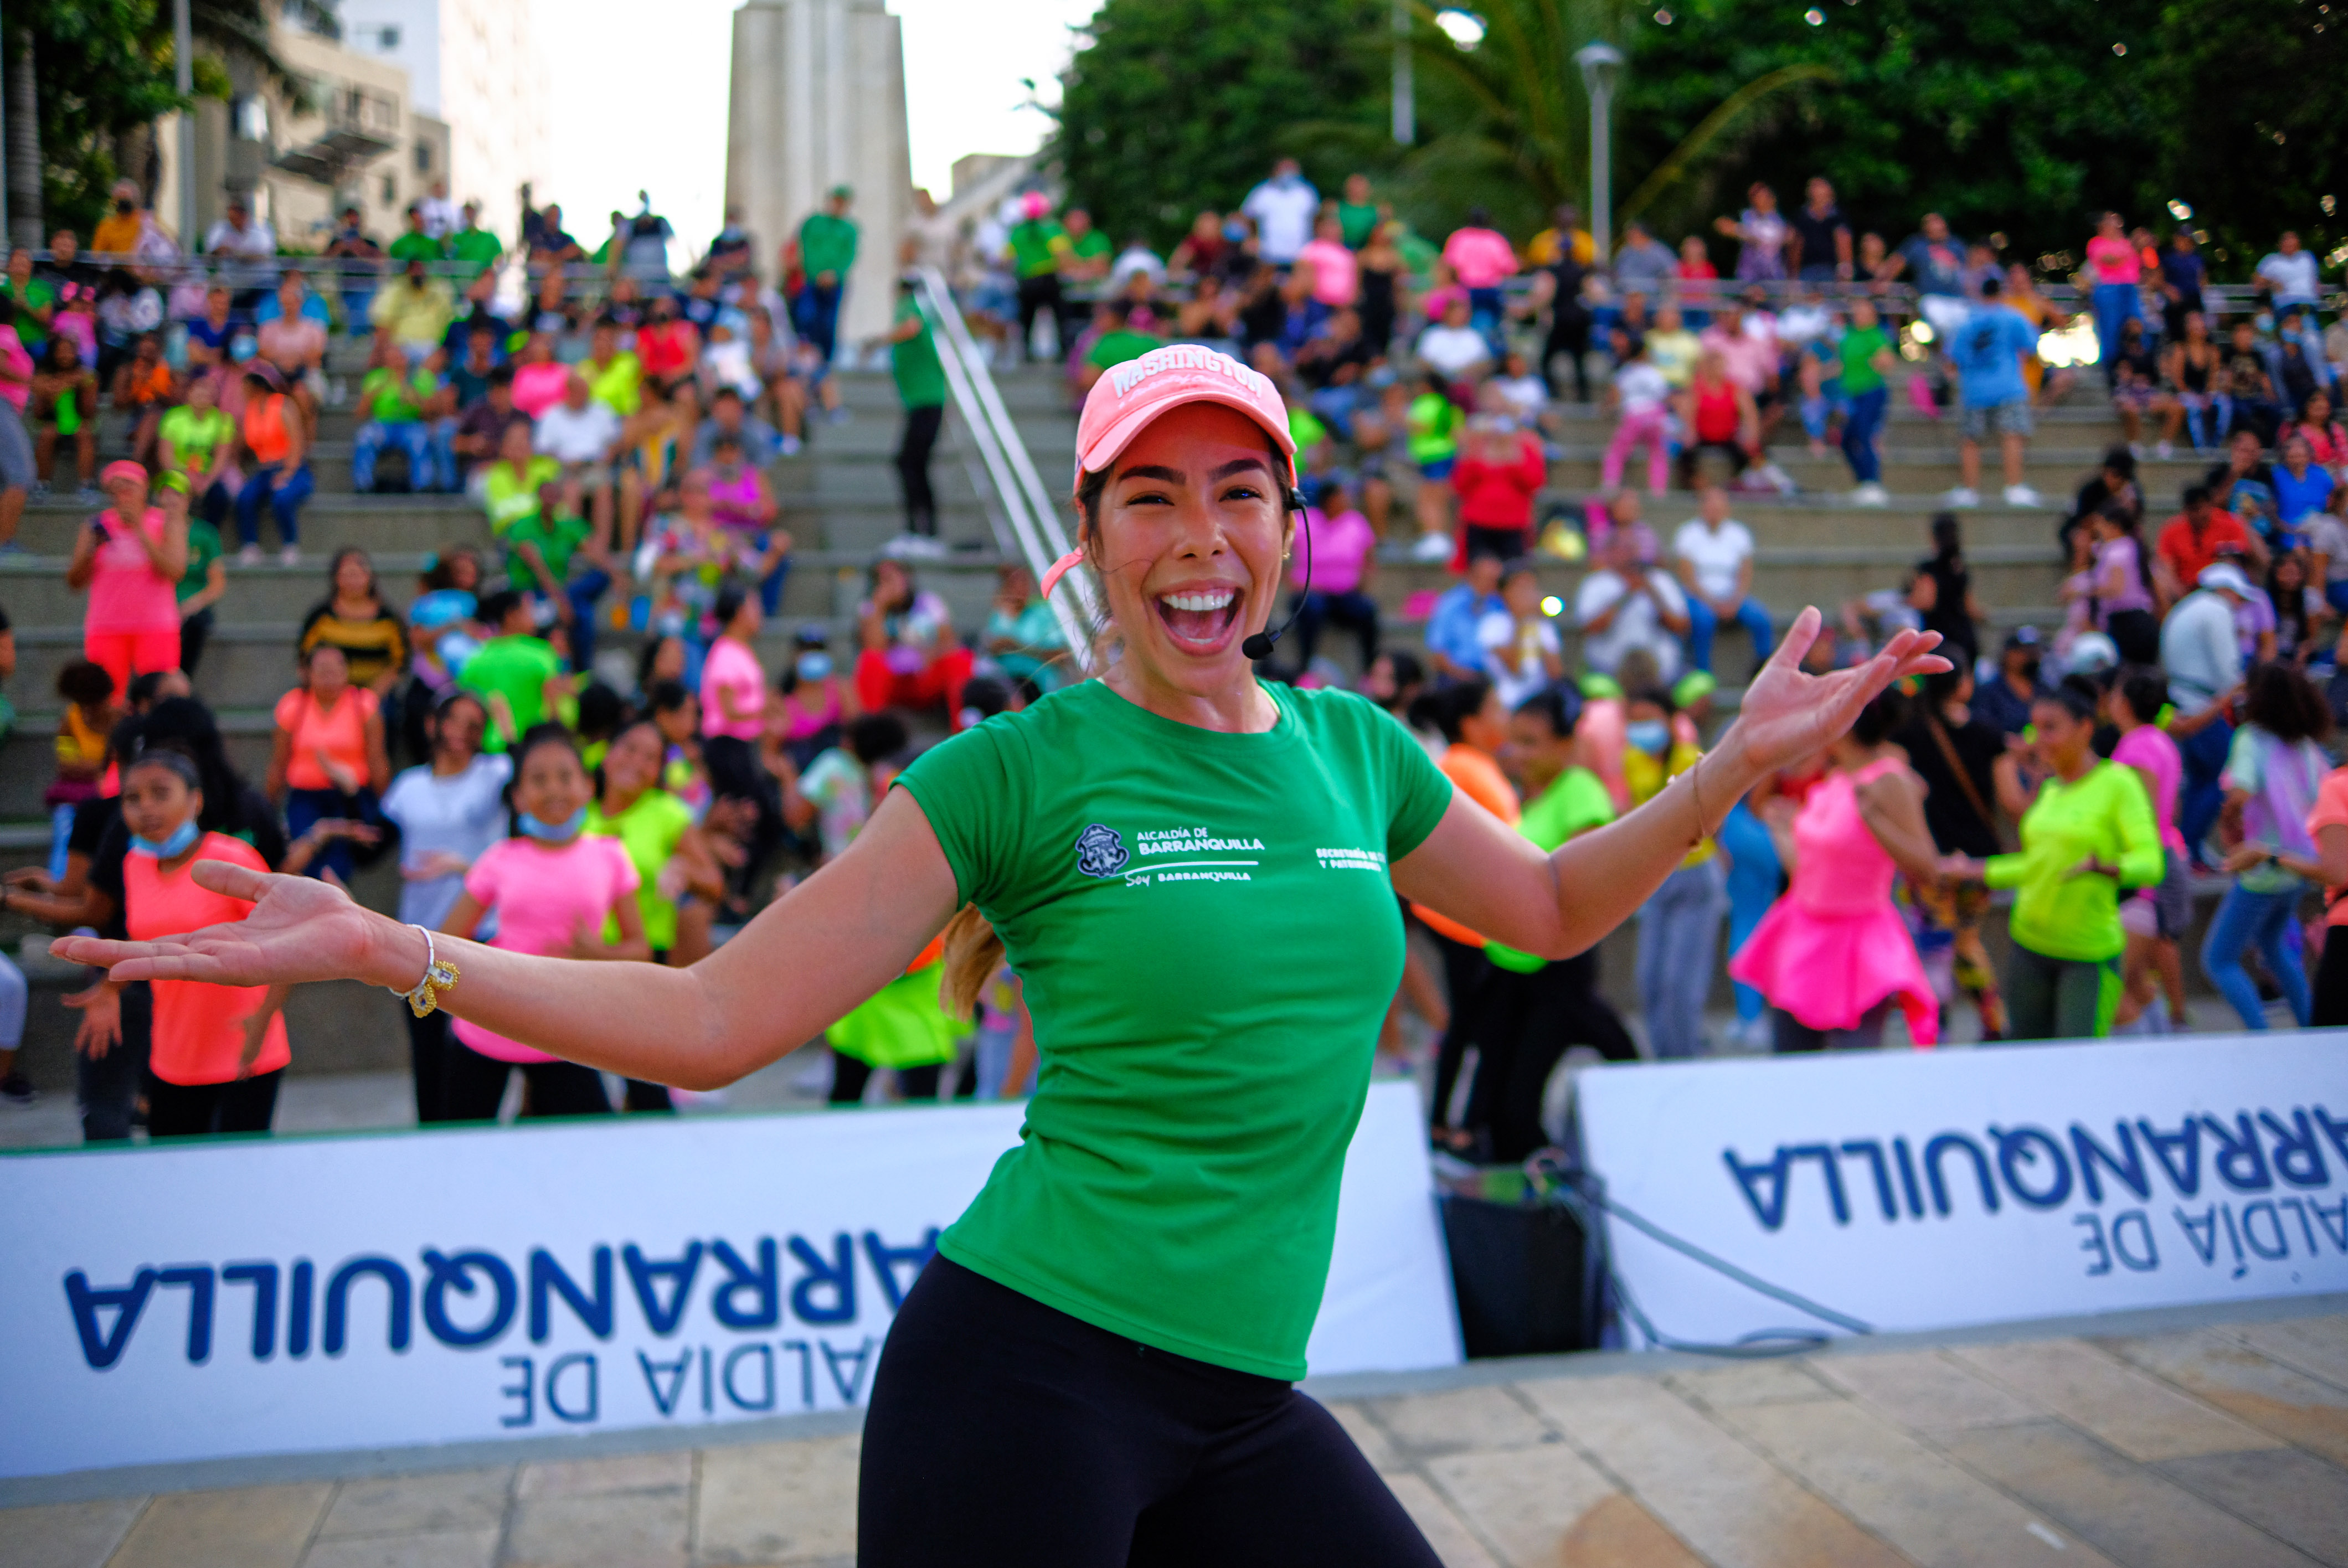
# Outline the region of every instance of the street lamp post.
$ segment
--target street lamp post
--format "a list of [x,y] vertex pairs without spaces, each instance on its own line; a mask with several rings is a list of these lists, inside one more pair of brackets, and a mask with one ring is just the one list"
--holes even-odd
[[174,0],[175,87],[183,106],[177,114],[175,160],[177,174],[180,239],[183,253],[192,256],[200,253],[196,226],[195,138],[191,0]]
[[1391,137],[1395,143],[1408,148],[1415,140],[1415,111],[1412,56],[1410,40],[1411,26],[1410,0],[1394,0],[1392,16],[1394,45],[1391,115]]
[[1603,42],[1594,42],[1575,52],[1573,59],[1581,69],[1591,108],[1591,222],[1595,264],[1602,270],[1611,261],[1612,240],[1610,108],[1615,77],[1625,61],[1620,50]]

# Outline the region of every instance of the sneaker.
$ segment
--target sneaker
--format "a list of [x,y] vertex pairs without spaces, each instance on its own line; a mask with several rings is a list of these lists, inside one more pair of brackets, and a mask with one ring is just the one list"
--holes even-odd
[[826,410],[824,416],[829,423],[837,424],[845,424],[852,418],[852,412],[843,405]]
[[263,553],[260,546],[256,543],[248,543],[240,549],[237,559],[240,565],[246,567],[257,566],[263,559]]
[[1447,534],[1429,533],[1423,536],[1411,548],[1411,558],[1417,562],[1435,564],[1446,562],[1452,559],[1455,553],[1455,541]]
[[1889,504],[1890,497],[1888,489],[1879,482],[1869,481],[1857,486],[1850,493],[1850,501],[1856,505],[1872,507],[1883,507]]
[[951,548],[937,538],[908,532],[900,535],[882,547],[881,555],[901,559],[942,559],[951,553]]
[[788,456],[798,455],[802,448],[802,442],[799,436],[785,434],[779,437],[779,450],[782,456]]
[[298,565],[301,559],[300,551],[296,546],[288,544],[280,551],[278,559],[281,566],[291,568]]
[[2132,441],[2127,444],[2131,456],[2140,461],[2144,456],[2143,444],[2139,441]]
[[29,488],[29,495],[34,497],[47,497],[51,493],[51,487],[47,482],[36,480]]
[[75,495],[77,504],[89,505],[102,504],[108,499],[105,493],[93,485],[84,482]]
[[1949,490],[1943,497],[1944,505],[1952,507],[1975,507],[1981,504],[1980,493],[1970,487],[1961,486]]
[[2172,458],[2175,455],[2173,443],[2165,439],[2157,443],[2155,449],[2157,459],[2166,460]]
[[2038,507],[2045,505],[2044,498],[2035,489],[2026,485],[2013,485],[2004,487],[2003,501],[2008,507]]
[[0,541],[0,557],[24,556],[30,553],[23,544],[12,538],[5,541]]
[[5,1077],[0,1077],[0,1101],[13,1105],[28,1106],[38,1099],[38,1092],[20,1072],[11,1071]]

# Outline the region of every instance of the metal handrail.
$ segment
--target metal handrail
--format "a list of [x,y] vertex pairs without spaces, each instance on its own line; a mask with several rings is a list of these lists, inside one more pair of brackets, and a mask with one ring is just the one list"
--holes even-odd
[[[917,303],[933,330],[949,390],[983,462],[1000,506],[987,508],[1003,552],[1022,557],[1039,582],[1070,546],[1056,510],[942,276],[932,266],[915,269]],[[1081,573],[1066,573],[1047,602],[1074,657],[1087,673],[1097,673],[1091,629],[1100,615],[1090,580]]]

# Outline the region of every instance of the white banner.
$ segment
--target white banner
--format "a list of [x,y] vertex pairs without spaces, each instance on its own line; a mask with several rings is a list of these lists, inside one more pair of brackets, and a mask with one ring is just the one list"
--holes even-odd
[[[2348,1289],[2348,1034],[2296,1032],[1593,1068],[1578,1080],[1586,1152],[1614,1204],[1727,1265],[1828,1310],[1825,1317],[1774,1298],[1644,1232],[1618,1214],[1607,1225],[1617,1266],[1632,1299],[1665,1338],[1716,1344],[1780,1329],[1894,1331]],[[1631,1343],[1644,1339],[1625,1314]]]
[[[863,1403],[891,1316],[942,1229],[962,1211],[1021,1126],[1016,1103],[805,1115],[657,1119],[12,1156],[0,1163],[0,1336],[11,1360],[0,1385],[0,1477],[256,1454],[344,1450],[756,1419]],[[1346,1160],[1334,1268],[1308,1353],[1315,1373],[1454,1365],[1461,1352],[1416,1098],[1408,1083],[1376,1084]]]

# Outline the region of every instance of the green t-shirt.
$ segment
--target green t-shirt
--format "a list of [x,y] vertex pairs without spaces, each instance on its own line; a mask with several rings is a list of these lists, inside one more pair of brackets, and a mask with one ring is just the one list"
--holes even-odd
[[[2164,854],[2147,792],[2134,767],[2101,762],[2074,784],[2050,775],[2020,824],[2021,853],[1993,856],[1986,862],[1985,880],[1990,886],[2016,888],[2009,928],[2014,942],[2044,957],[2096,963],[2119,955],[2126,942],[2117,913],[2118,888],[2153,886],[2165,872]],[[2120,877],[2071,872],[2091,856],[2121,868]]]
[[386,249],[388,257],[403,266],[410,260],[420,259],[430,262],[447,260],[448,251],[442,241],[420,231],[405,231],[392,241]]
[[1336,207],[1336,214],[1341,224],[1343,242],[1349,248],[1358,250],[1367,243],[1379,220],[1377,208],[1371,204],[1354,204],[1340,200]]
[[911,297],[900,297],[893,320],[900,324],[910,319],[923,321],[921,329],[914,336],[891,344],[891,370],[901,405],[908,408],[942,406],[946,400],[947,387],[932,332]]
[[1127,328],[1119,328],[1104,333],[1093,344],[1085,356],[1087,364],[1104,371],[1137,359],[1163,344],[1163,341],[1152,334]]
[[185,571],[175,587],[176,602],[183,604],[205,588],[211,564],[224,555],[221,538],[215,526],[199,516],[191,516],[188,526],[188,559]]
[[223,446],[232,438],[236,427],[231,415],[215,406],[200,415],[193,409],[183,405],[165,412],[159,425],[159,437],[171,446],[180,471],[188,477],[194,491],[199,495],[211,485]]
[[[674,900],[662,897],[654,884],[693,824],[692,809],[664,789],[648,790],[616,818],[605,817],[600,800],[590,803],[584,831],[588,835],[618,838],[639,876],[638,902],[647,943],[658,953],[675,948],[679,910]],[[602,938],[608,945],[620,939],[616,919],[608,917]]]
[[55,305],[57,299],[56,290],[49,282],[36,275],[28,280],[20,299],[11,278],[0,277],[0,294],[9,298],[19,307],[15,324],[21,343],[37,361],[49,334],[39,320],[29,314],[32,310]]
[[1067,253],[1074,258],[1086,261],[1110,256],[1113,249],[1107,236],[1097,230],[1089,230],[1082,236],[1070,239],[1067,247]]
[[1877,390],[1885,384],[1885,376],[1871,364],[1876,354],[1890,347],[1890,339],[1880,327],[1868,328],[1852,327],[1846,332],[1838,347],[1841,366],[1842,390],[1846,395],[1855,396]]
[[[1518,825],[1519,833],[1547,853],[1552,853],[1579,834],[1614,820],[1613,804],[1597,775],[1581,767],[1570,767],[1561,772],[1540,795],[1525,805]],[[1488,939],[1485,952],[1494,965],[1519,973],[1533,973],[1546,967],[1548,961]]]
[[[557,517],[549,519],[542,511],[534,510],[512,522],[504,531],[509,575],[517,589],[554,592],[568,580],[571,559],[593,530],[586,518]],[[542,583],[523,555],[520,547],[525,543],[536,544],[554,581]]]
[[810,280],[828,271],[844,281],[854,261],[858,246],[858,229],[850,220],[819,211],[804,220],[799,233],[802,266]]
[[1021,1138],[939,1246],[953,1261],[1078,1318],[1156,1348],[1264,1377],[1298,1378],[1330,1265],[1342,1165],[1366,1093],[1376,1035],[1402,969],[1403,935],[1387,866],[1420,845],[1448,807],[1453,787],[1400,724],[1363,698],[1338,691],[1267,687],[1281,713],[1268,733],[1216,733],[1163,720],[1090,681],[953,737],[921,755],[899,779],[926,815],[965,899],[987,915],[1025,988],[1043,1065]]
[[451,259],[468,264],[461,275],[466,282],[478,277],[482,271],[498,261],[503,253],[502,244],[494,232],[477,228],[458,231],[448,241]]
[[[465,662],[457,683],[485,697],[502,695],[509,705],[517,738],[545,718],[544,688],[561,670],[561,658],[545,640],[525,633],[492,637]],[[494,753],[507,751],[507,742],[501,730],[492,722],[485,735],[484,749]]]
[[423,405],[438,391],[438,379],[428,371],[419,369],[411,374],[386,366],[378,366],[365,373],[360,387],[362,400],[373,396],[370,406],[373,421],[384,424],[409,424],[421,419]]
[[599,368],[592,360],[583,361],[577,368],[588,380],[592,397],[626,420],[641,409],[644,374],[641,360],[633,351],[619,351],[609,364]]
[[1308,460],[1312,448],[1329,437],[1329,428],[1320,418],[1301,404],[1288,407],[1287,417],[1290,432],[1301,464]]
[[540,511],[539,492],[542,486],[561,478],[561,463],[550,456],[536,456],[531,458],[519,480],[502,460],[490,464],[485,482],[485,507],[493,535],[502,537],[523,518]]
[[1068,241],[1061,225],[1056,220],[1047,218],[1025,220],[1009,231],[1008,242],[1019,278],[1044,276],[1056,271],[1060,254],[1068,249]]
[[1411,401],[1406,411],[1406,452],[1413,464],[1435,463],[1455,456],[1458,447],[1457,432],[1460,418],[1458,407],[1444,395],[1433,392],[1422,394]]

